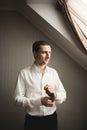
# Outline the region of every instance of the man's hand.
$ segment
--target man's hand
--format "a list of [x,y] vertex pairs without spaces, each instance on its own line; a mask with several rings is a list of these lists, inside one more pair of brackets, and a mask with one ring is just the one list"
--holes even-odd
[[47,85],[44,87],[44,89],[49,96],[52,101],[56,101],[55,100],[57,96],[56,92],[54,90],[51,86]]
[[44,105],[48,107],[51,107],[55,105],[55,101],[53,101],[50,99],[51,98],[46,96],[41,98],[42,105]]

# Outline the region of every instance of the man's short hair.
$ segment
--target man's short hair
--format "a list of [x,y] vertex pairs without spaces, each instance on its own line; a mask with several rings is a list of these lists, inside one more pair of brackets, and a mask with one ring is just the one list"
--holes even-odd
[[41,45],[49,45],[50,47],[50,45],[47,41],[43,41],[39,40],[41,41],[35,41],[33,44],[32,49],[33,53],[35,51],[36,53],[39,49]]

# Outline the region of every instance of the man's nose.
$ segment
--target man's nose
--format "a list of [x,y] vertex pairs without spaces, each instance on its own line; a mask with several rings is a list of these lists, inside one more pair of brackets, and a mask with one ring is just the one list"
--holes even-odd
[[50,57],[50,53],[47,53],[47,57],[49,58]]

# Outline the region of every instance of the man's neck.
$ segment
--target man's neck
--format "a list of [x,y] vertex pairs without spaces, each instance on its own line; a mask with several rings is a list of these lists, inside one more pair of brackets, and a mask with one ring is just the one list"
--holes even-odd
[[39,64],[35,62],[34,64],[41,70],[42,74],[43,74],[46,68],[46,64]]

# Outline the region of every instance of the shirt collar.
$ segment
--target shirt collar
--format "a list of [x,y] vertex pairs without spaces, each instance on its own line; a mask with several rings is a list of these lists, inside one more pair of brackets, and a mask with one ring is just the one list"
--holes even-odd
[[[32,68],[33,70],[39,73],[41,73],[41,70],[38,68],[40,67],[38,67],[34,64],[33,63]],[[45,71],[46,73],[48,70],[48,66],[46,66]]]

